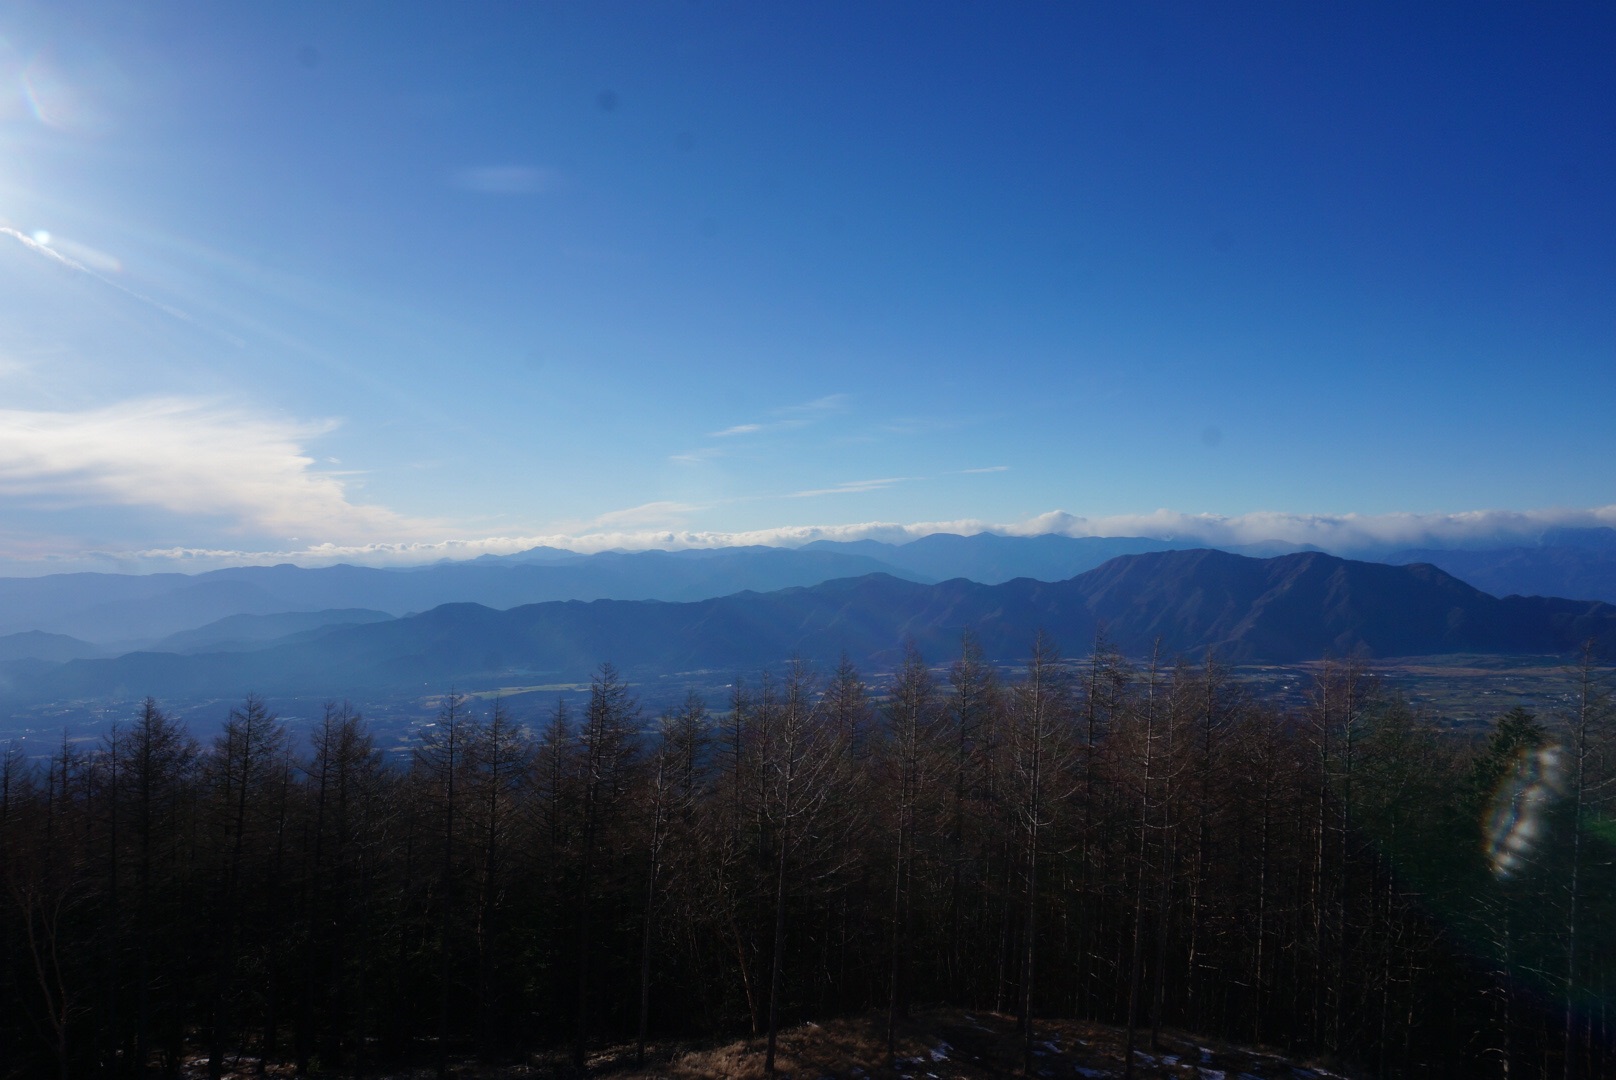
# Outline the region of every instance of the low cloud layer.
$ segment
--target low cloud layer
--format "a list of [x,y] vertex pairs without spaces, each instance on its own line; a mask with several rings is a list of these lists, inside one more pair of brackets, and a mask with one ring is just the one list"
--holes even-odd
[[[1229,547],[1275,540],[1294,545],[1310,544],[1340,555],[1374,557],[1402,549],[1426,547],[1493,547],[1535,543],[1547,530],[1559,527],[1616,527],[1616,506],[1588,509],[1498,510],[1443,514],[1315,515],[1264,513],[1228,516],[1160,511],[1089,519],[1058,510],[1011,524],[973,519],[904,523],[878,521],[832,525],[805,525],[745,531],[713,531],[643,527],[645,519],[692,510],[682,504],[660,503],[604,515],[580,532],[423,541],[312,544],[270,551],[188,547],[93,553],[73,557],[71,568],[201,570],[231,565],[289,562],[313,566],[344,562],[383,566],[511,554],[542,546],[577,552],[704,549],[751,545],[795,547],[818,540],[845,541],[871,539],[899,545],[933,533],[1092,536],[1143,536]],[[333,515],[387,513],[334,500]],[[58,563],[34,568],[37,573],[70,568]]]
[[1074,536],[1146,536],[1164,539],[1195,540],[1219,547],[1273,541],[1315,546],[1342,555],[1383,553],[1402,548],[1492,547],[1535,543],[1547,529],[1561,527],[1616,527],[1615,505],[1591,509],[1481,510],[1452,513],[1398,513],[1375,515],[1342,514],[1338,515],[1259,512],[1240,515],[1189,514],[1163,509],[1148,514],[1085,518],[1058,511],[1038,516],[1016,526],[991,529],[1016,534],[1056,533]]

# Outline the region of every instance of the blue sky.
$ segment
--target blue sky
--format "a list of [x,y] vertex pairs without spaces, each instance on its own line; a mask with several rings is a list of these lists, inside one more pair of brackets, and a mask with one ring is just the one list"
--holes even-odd
[[722,4],[8,4],[0,23],[0,572],[204,566],[267,559],[397,561],[567,542],[583,548],[909,534],[939,527],[1303,538],[1446,538],[1557,521],[1616,524],[1616,64],[1616,10],[1607,5]]

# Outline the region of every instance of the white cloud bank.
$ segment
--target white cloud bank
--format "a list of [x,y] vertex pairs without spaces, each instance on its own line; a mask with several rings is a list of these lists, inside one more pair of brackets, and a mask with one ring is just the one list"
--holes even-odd
[[1616,505],[1590,509],[1482,510],[1448,513],[1341,514],[1337,515],[1257,512],[1240,515],[1190,514],[1164,509],[1147,514],[1087,519],[1057,510],[1004,530],[1016,534],[1057,533],[1074,536],[1145,536],[1165,539],[1192,540],[1218,546],[1248,544],[1269,540],[1311,545],[1340,554],[1385,552],[1396,548],[1494,546],[1534,543],[1550,527],[1616,527]]
[[302,445],[332,429],[335,422],[299,423],[182,397],[153,397],[75,412],[0,409],[0,500],[46,507],[119,506],[152,507],[178,514],[224,519],[233,532],[290,536],[340,537],[349,540],[416,532],[417,524],[383,508],[352,503],[339,476],[317,470]]
[[1311,544],[1342,555],[1372,555],[1412,547],[1504,546],[1532,542],[1553,527],[1616,527],[1616,505],[1593,509],[1495,510],[1440,514],[1306,515],[1267,512],[1229,516],[1160,510],[1148,514],[1087,518],[1056,511],[1008,524],[972,519],[910,523],[879,522],[796,526],[744,531],[633,528],[637,515],[691,509],[678,504],[652,504],[600,518],[592,531],[417,542],[312,545],[277,551],[180,548],[99,554],[101,565],[135,569],[209,569],[217,566],[290,562],[313,566],[347,562],[375,565],[404,565],[514,553],[541,546],[586,553],[608,550],[705,549],[750,545],[795,547],[818,540],[843,541],[870,539],[899,544],[938,532],[965,534],[988,532],[1002,535],[1143,536],[1229,546],[1276,540],[1296,545]]

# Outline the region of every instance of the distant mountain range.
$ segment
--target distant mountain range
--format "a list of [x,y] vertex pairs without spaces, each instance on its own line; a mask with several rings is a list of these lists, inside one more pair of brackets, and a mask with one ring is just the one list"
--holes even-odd
[[1391,554],[1386,561],[1398,564],[1426,561],[1493,595],[1573,596],[1616,603],[1616,529],[1557,529],[1547,532],[1537,545],[1474,550],[1409,549]]
[[[899,545],[870,540],[848,542],[816,541],[799,550],[861,555],[903,572],[913,580],[938,581],[961,578],[985,584],[997,584],[1020,578],[1031,578],[1043,581],[1062,581],[1095,568],[1120,555],[1202,548],[1202,543],[1133,537],[1069,537],[1060,535],[1012,536],[984,533],[965,536],[939,532]],[[1221,549],[1237,554],[1267,557],[1313,548],[1276,541]]]
[[83,573],[27,578],[0,578],[0,635],[36,630],[123,649],[158,647],[162,639],[232,616],[363,608],[397,616],[457,601],[502,608],[551,600],[615,598],[632,599],[695,600],[747,589],[766,591],[876,572],[911,578],[912,572],[858,554],[755,547],[681,552],[604,553],[588,556],[541,552],[404,569],[382,569],[345,565],[310,569],[287,565],[231,568],[199,574],[120,575]]
[[186,654],[250,651],[290,638],[316,636],[330,627],[367,624],[391,620],[394,616],[382,612],[365,609],[330,609],[314,612],[290,612],[267,615],[232,615],[193,630],[182,631],[169,636],[144,651]]
[[1377,657],[1456,653],[1565,654],[1589,637],[1616,645],[1616,607],[1599,602],[1490,596],[1429,565],[1398,566],[1351,561],[1311,551],[1261,560],[1207,549],[1121,556],[1069,580],[1052,583],[1020,578],[993,586],[957,579],[929,585],[877,574],[764,593],[750,592],[692,602],[631,601],[551,602],[498,610],[472,603],[447,604],[410,617],[356,624],[319,626],[253,651],[131,654],[112,659],[75,659],[49,669],[15,673],[8,697],[15,701],[141,696],[233,696],[249,691],[357,697],[375,691],[524,684],[582,678],[607,659],[632,676],[698,672],[749,674],[800,657],[824,669],[845,653],[869,671],[892,665],[909,638],[937,663],[957,653],[962,632],[974,632],[990,659],[1009,662],[1025,656],[1040,627],[1072,654],[1085,654],[1101,627],[1122,650],[1138,657],[1159,643],[1167,656],[1214,650],[1229,661],[1293,662],[1358,651]]
[[33,660],[59,663],[69,660],[109,655],[109,650],[66,635],[30,630],[0,636],[0,663],[25,660]]
[[[0,579],[0,635],[34,631],[68,636],[116,651],[171,651],[170,637],[234,616],[365,609],[397,616],[464,601],[502,609],[544,601],[606,599],[692,601],[748,590],[769,591],[878,572],[927,584],[958,577],[993,585],[1019,577],[1062,581],[1122,554],[1181,549],[1191,545],[1141,538],[1016,537],[936,534],[900,546],[873,541],[813,543],[799,549],[755,547],[583,555],[549,548],[406,569],[383,569],[344,565],[311,569],[288,565],[232,568],[197,574],[120,575],[86,573]],[[1251,554],[1279,554],[1262,545]]]
[[[384,569],[342,565],[312,570],[293,566],[241,567],[191,575],[62,574],[35,578],[0,578],[0,665],[29,667],[140,651],[181,653],[252,650],[287,634],[348,622],[376,621],[459,602],[505,609],[546,601],[595,599],[697,601],[744,591],[765,592],[878,573],[922,584],[962,578],[988,586],[1025,578],[1057,583],[1087,572],[1118,556],[1192,550],[1188,542],[1134,537],[1006,536],[986,533],[969,536],[935,534],[906,543],[818,541],[799,549],[755,547],[584,555],[551,548],[421,567]],[[1429,563],[1491,595],[1559,596],[1616,603],[1616,529],[1550,529],[1533,545],[1491,549],[1416,549],[1388,552],[1379,560],[1395,565]],[[1276,541],[1236,548],[1235,554],[1271,556],[1309,549]]]

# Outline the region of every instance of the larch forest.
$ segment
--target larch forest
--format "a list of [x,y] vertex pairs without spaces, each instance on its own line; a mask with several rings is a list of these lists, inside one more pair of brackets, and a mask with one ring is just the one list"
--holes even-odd
[[7,750],[0,779],[0,1033],[5,1076],[168,1076],[201,1055],[215,1079],[243,1052],[315,1075],[364,1075],[393,1063],[512,1062],[537,1048],[564,1049],[578,1067],[598,1044],[749,1034],[772,1036],[802,1019],[874,1012],[891,1025],[920,1004],[943,1003],[1019,1016],[1030,1056],[1041,1017],[1085,1017],[1125,1027],[1130,1046],[1148,1047],[1164,1026],[1268,1045],[1372,1076],[1598,1077],[1616,1067],[1609,1003],[1616,969],[1616,837],[1611,831],[1613,713],[1600,666],[1585,656],[1576,700],[1539,716],[1517,706],[1472,740],[1441,731],[1353,659],[1316,665],[1304,704],[1284,707],[1253,695],[1212,657],[1125,659],[1102,638],[1068,661],[1041,635],[1014,672],[987,665],[967,635],[953,662],[931,667],[912,647],[895,673],[868,682],[849,662],[825,672],[799,664],[734,680],[730,697],[649,716],[610,664],[599,667],[585,708],[519,718],[507,702],[448,693],[403,766],[385,764],[356,706],[333,702],[312,729],[292,732],[250,695],[205,745],[151,699],[92,746],[67,742],[47,761]]

